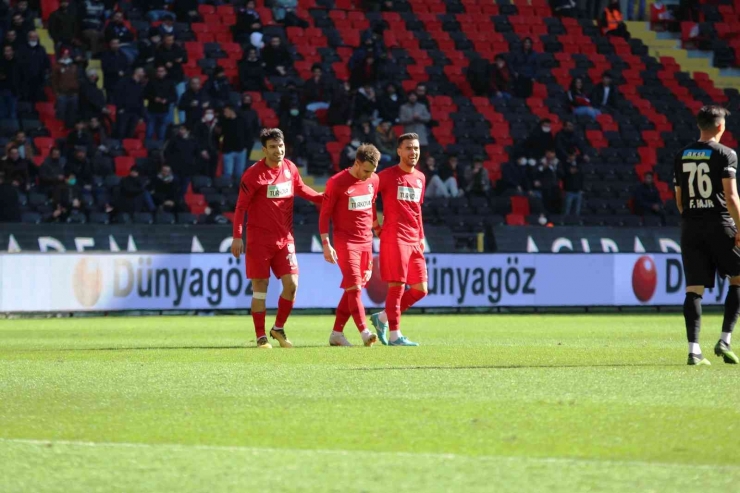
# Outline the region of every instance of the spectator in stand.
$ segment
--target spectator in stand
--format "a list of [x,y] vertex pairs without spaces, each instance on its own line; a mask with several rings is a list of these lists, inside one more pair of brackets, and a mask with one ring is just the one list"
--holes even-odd
[[71,215],[82,213],[82,190],[75,175],[71,173],[65,176],[62,181],[55,186],[52,192],[52,203],[54,210],[50,219],[51,222],[67,222]]
[[297,16],[296,9],[298,5],[298,0],[274,0],[273,5],[273,17],[275,21],[284,25],[287,27],[293,26],[298,27],[305,28],[309,27],[309,23]]
[[92,157],[93,171],[95,175],[105,176],[115,173],[115,167],[112,157],[106,144],[107,134],[98,117],[92,117],[89,122],[88,129],[92,138],[92,145],[88,152]]
[[120,49],[120,44],[118,39],[114,38],[109,43],[109,50],[106,50],[101,56],[101,62],[104,78],[104,86],[108,96],[108,101],[113,101],[115,88],[121,80],[125,77],[129,70],[131,64],[129,59]]
[[551,8],[554,15],[558,17],[567,17],[576,18],[581,17],[580,13],[574,0],[550,0],[549,3]]
[[219,123],[213,108],[206,108],[204,112],[202,119],[194,128],[193,133],[198,146],[201,168],[204,174],[213,178],[215,177],[218,163],[219,141],[219,136],[217,132],[217,127]]
[[426,84],[422,82],[417,84],[415,91],[415,95],[416,93],[418,103],[424,105],[429,111],[431,107],[429,99],[428,100],[427,88]]
[[74,12],[71,11],[68,0],[62,0],[59,5],[59,8],[51,14],[48,20],[48,27],[49,33],[53,41],[57,52],[63,46],[71,46],[75,39],[78,27],[78,19]]
[[179,179],[173,174],[172,169],[168,164],[163,164],[159,172],[152,182],[151,195],[153,199],[155,206],[160,210],[171,213],[183,212],[187,211],[187,206],[182,202],[183,193]]
[[0,119],[14,119],[18,116],[16,112],[18,95],[20,94],[21,82],[21,77],[20,66],[15,57],[14,50],[12,46],[7,45],[3,47],[3,57],[0,61]]
[[648,214],[658,215],[662,217],[664,214],[663,203],[660,196],[660,193],[654,183],[653,173],[649,172],[644,174],[643,181],[635,190],[633,197],[633,206],[635,214],[642,216]]
[[81,39],[85,42],[94,56],[100,53],[102,47],[103,31],[105,19],[105,4],[100,0],[84,0],[78,8],[81,16],[81,21],[80,25],[81,31]]
[[352,166],[355,160],[358,149],[362,143],[358,139],[353,139],[347,144],[343,150],[341,155],[339,164],[340,170],[346,169]]
[[265,82],[267,75],[264,68],[263,62],[259,59],[256,48],[249,48],[246,53],[244,58],[240,61],[238,66],[239,72],[239,78],[242,91],[247,91],[262,92],[268,88]]
[[139,11],[146,12],[146,18],[151,22],[155,22],[162,19],[167,16],[173,16],[166,8],[168,3],[172,3],[171,1],[161,0],[137,0],[133,2],[135,6],[137,6]]
[[222,107],[230,101],[230,95],[232,91],[230,83],[223,67],[217,66],[212,77],[207,82],[205,88],[209,98],[215,107],[220,108]]
[[24,159],[30,160],[38,154],[31,141],[30,142],[23,130],[18,130],[6,146],[6,150],[13,146],[18,149],[20,157]]
[[125,213],[152,212],[156,209],[152,197],[145,187],[143,179],[140,175],[138,166],[134,166],[129,170],[129,175],[123,178],[120,183],[120,193],[118,199],[116,210],[120,213]]
[[386,85],[385,93],[380,98],[378,102],[378,107],[379,117],[384,120],[391,122],[391,124],[397,123],[399,119],[400,108],[402,104],[402,101],[399,95],[395,84],[390,83]]
[[609,72],[605,72],[602,76],[602,82],[596,85],[593,90],[591,100],[594,107],[603,111],[616,109],[618,96],[618,92],[612,83],[612,78]]
[[21,222],[21,214],[19,196],[17,187],[13,185],[6,180],[5,173],[0,165],[0,223],[17,222]]
[[459,167],[459,160],[457,156],[451,153],[448,157],[446,162],[439,171],[439,178],[444,186],[444,191],[448,194],[442,196],[451,197],[463,196],[465,187],[462,182],[464,173],[462,171]]
[[355,98],[354,105],[354,113],[353,120],[358,121],[364,119],[368,119],[372,121],[377,121],[378,117],[378,102],[374,87],[368,83],[363,86],[358,92]]
[[27,45],[23,47],[19,56],[21,71],[21,99],[28,102],[34,103],[45,100],[44,89],[45,83],[50,71],[50,62],[44,47],[39,44],[38,34],[34,31],[28,32],[28,41]]
[[372,55],[367,55],[362,62],[357,64],[350,72],[350,84],[352,88],[357,88],[368,84],[373,85],[378,81],[378,68],[377,59]]
[[424,174],[426,179],[425,199],[436,198],[449,197],[449,193],[439,175],[439,170],[436,163],[436,157],[429,155],[425,160],[421,170]]
[[530,194],[532,186],[530,179],[530,175],[527,168],[528,160],[525,155],[520,155],[515,160],[505,163],[502,167],[502,178],[499,182],[500,193],[504,196],[523,195]]
[[27,39],[28,33],[34,30],[34,25],[32,21],[24,18],[22,14],[14,13],[11,19],[10,29],[14,30],[17,37],[21,39]]
[[163,23],[159,25],[159,30],[163,40],[169,34],[175,36],[176,34],[174,25],[175,21],[175,17],[170,13],[165,13],[161,18]]
[[175,39],[174,34],[165,34],[161,45],[157,50],[155,56],[155,65],[162,65],[166,67],[169,79],[175,84],[178,96],[185,92],[184,73],[182,65],[188,61],[187,52],[179,44],[175,43]]
[[223,110],[223,117],[220,121],[220,129],[218,129],[222,137],[223,167],[223,177],[234,177],[239,180],[246,169],[247,155],[247,142],[251,143],[252,136],[248,134],[247,122],[241,114],[237,113],[235,109],[231,104],[227,104]]
[[332,98],[332,83],[323,75],[323,71],[320,64],[316,63],[312,67],[312,77],[307,80],[303,88],[303,103],[308,111],[314,112],[328,109]]
[[544,156],[546,151],[555,147],[555,140],[552,133],[552,123],[550,119],[546,118],[539,122],[539,125],[530,134],[522,146],[522,152],[529,157],[538,161]]
[[164,150],[164,155],[165,161],[180,179],[182,193],[186,194],[192,180],[192,177],[198,174],[198,160],[197,162],[198,149],[196,141],[191,137],[190,130],[184,125],[179,125],[176,135],[166,143]]
[[4,171],[5,179],[20,190],[24,191],[29,189],[31,185],[30,178],[31,165],[29,161],[20,157],[19,151],[17,147],[11,146],[8,150],[6,155],[1,162],[0,170]]
[[173,11],[177,19],[181,22],[189,24],[200,21],[201,19],[198,12],[198,8],[199,4],[198,0],[174,0],[173,5]]
[[561,169],[561,178],[563,181],[563,189],[565,192],[565,198],[563,215],[571,215],[580,216],[581,212],[583,190],[584,178],[578,162],[576,148],[570,148],[565,161]]
[[77,148],[91,149],[93,144],[93,140],[92,136],[88,130],[87,125],[85,120],[79,119],[75,123],[74,127],[68,134],[66,140],[65,148],[67,151],[67,159],[71,160]]
[[287,48],[283,45],[280,37],[275,36],[270,40],[270,44],[264,48],[261,55],[264,62],[266,71],[268,75],[286,76],[293,63],[291,55]]
[[135,37],[133,33],[125,23],[123,13],[119,11],[114,13],[113,16],[107,25],[104,31],[104,38],[108,43],[113,39],[118,39],[120,44],[120,49],[128,58],[130,63],[133,63],[138,54],[136,47],[134,43]]
[[258,138],[262,126],[257,111],[252,108],[252,96],[245,92],[242,96],[241,105],[239,111],[245,122],[245,132],[244,136],[247,153],[249,154]]
[[513,73],[516,83],[514,89],[514,96],[525,99],[532,96],[534,79],[537,73],[538,67],[538,55],[533,49],[533,43],[531,38],[527,37],[523,41],[521,50],[512,56],[512,67]]
[[490,192],[491,184],[487,170],[483,167],[483,158],[477,155],[473,160],[473,167],[468,169],[466,173],[465,183],[466,182],[465,192],[468,196],[475,197],[488,197]]
[[114,91],[114,102],[117,112],[115,136],[119,139],[131,138],[134,134],[137,124],[145,117],[144,100],[144,89],[143,85],[144,77],[144,70],[141,68],[135,68],[132,76],[122,79],[117,85]]
[[366,59],[370,57],[374,59],[379,59],[381,55],[381,45],[377,43],[374,37],[370,36],[365,36],[362,40],[361,46],[355,49],[348,63],[348,67],[351,73],[361,65],[364,64]]
[[558,159],[565,161],[570,149],[576,149],[580,154],[585,162],[590,162],[590,158],[586,153],[586,147],[583,141],[576,133],[574,123],[571,121],[566,121],[562,129],[555,137],[555,148]]
[[80,87],[77,68],[70,56],[70,50],[65,48],[62,50],[56,66],[52,72],[52,87],[56,96],[56,118],[65,122],[66,128],[71,128],[74,124],[78,107],[78,96]]
[[582,77],[575,77],[572,81],[567,96],[573,114],[579,116],[588,116],[594,119],[602,113],[593,107],[590,100],[585,93],[584,88],[584,83]]
[[536,168],[533,183],[535,187],[539,192],[544,204],[545,208],[548,213],[555,214],[561,212],[560,198],[559,163],[554,149],[548,149]]
[[471,60],[466,73],[466,78],[475,95],[480,96],[489,96],[491,91],[491,86],[492,82],[491,77],[491,67],[486,59],[478,57]]
[[93,172],[93,165],[87,156],[88,148],[85,146],[77,146],[72,149],[72,154],[70,159],[68,159],[65,168],[66,174],[74,174],[80,183],[86,185],[90,184],[92,182]]
[[173,116],[170,109],[177,99],[174,83],[167,78],[167,69],[163,66],[157,66],[155,77],[148,82],[145,91],[145,98],[148,102],[147,111],[147,122],[146,139],[153,139],[156,133],[156,140],[166,141],[166,128],[172,122]]
[[86,77],[81,82],[79,96],[79,118],[86,120],[96,117],[102,118],[104,115],[108,115],[110,112],[106,106],[106,99],[104,93],[98,86],[98,73],[96,69],[90,68],[85,71]]
[[375,138],[376,146],[381,153],[381,161],[380,166],[382,167],[387,164],[390,164],[396,155],[397,143],[397,136],[392,126],[391,122],[386,120],[381,123],[376,129],[376,133]]
[[503,55],[496,55],[491,71],[491,83],[494,96],[498,98],[511,99],[511,82],[512,76],[511,71]]
[[22,40],[26,38],[19,38],[15,30],[11,29],[7,31],[6,30],[3,42],[3,46],[9,46],[13,47],[15,53],[18,53],[22,48],[24,44]]
[[349,82],[345,80],[341,82],[335,90],[327,114],[327,121],[329,125],[351,125],[354,113],[354,99]]
[[148,32],[147,38],[141,39],[138,43],[138,56],[136,62],[137,65],[147,67],[147,70],[154,67],[156,52],[161,43],[161,34],[157,28],[151,27]]
[[281,100],[280,127],[284,132],[286,136],[286,148],[290,149],[298,144],[298,137],[302,136],[304,129],[302,111],[302,106],[300,102],[300,98],[297,91],[294,88],[285,94]]
[[364,119],[359,122],[359,124],[354,130],[352,136],[353,139],[356,139],[363,143],[374,144],[377,148],[377,143],[375,139],[376,133],[371,124],[369,120]]
[[245,7],[237,11],[237,23],[231,28],[234,35],[234,41],[243,44],[247,44],[258,50],[264,49],[264,40],[262,32],[262,26],[260,14],[256,10],[255,4],[254,0],[250,0],[246,2]]
[[206,92],[202,89],[200,78],[195,77],[190,79],[189,87],[182,96],[179,101],[178,108],[186,114],[185,122],[189,128],[193,128],[198,121],[202,118],[204,109],[210,108],[210,100]]
[[53,147],[47,157],[39,168],[39,184],[41,189],[47,193],[51,193],[57,185],[64,182],[65,178],[66,159],[61,154],[59,147]]
[[401,106],[399,114],[399,123],[404,125],[404,133],[416,133],[419,137],[419,143],[423,152],[428,143],[428,128],[427,124],[431,120],[431,116],[427,107],[418,102],[418,97],[416,92],[410,92],[407,97],[407,103]]
[[628,31],[621,12],[620,4],[620,0],[611,0],[604,9],[599,22],[602,32],[605,36],[615,36],[630,39],[630,34]]
[[33,23],[35,18],[39,16],[38,11],[38,2],[34,1],[35,9],[31,10],[29,7],[29,2],[26,0],[19,0],[16,4],[14,10],[14,14],[20,14],[24,20],[28,21]]

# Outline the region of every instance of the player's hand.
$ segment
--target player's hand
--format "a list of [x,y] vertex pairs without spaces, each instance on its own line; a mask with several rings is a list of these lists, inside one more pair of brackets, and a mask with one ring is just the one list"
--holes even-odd
[[231,251],[233,256],[238,259],[244,252],[244,247],[243,240],[241,239],[233,239],[232,242]]
[[740,231],[737,231],[735,235],[735,246],[739,248],[740,248]]
[[423,254],[425,250],[425,246],[423,238],[420,243],[420,250]]
[[323,252],[325,260],[329,263],[333,264],[337,264],[337,257],[335,249],[329,244],[323,244]]

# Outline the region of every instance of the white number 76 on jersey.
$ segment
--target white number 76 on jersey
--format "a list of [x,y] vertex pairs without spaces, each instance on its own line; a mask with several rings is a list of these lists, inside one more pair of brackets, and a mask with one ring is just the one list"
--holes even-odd
[[696,194],[694,186],[695,180],[697,184],[699,193],[702,198],[709,198],[712,193],[712,183],[709,174],[709,168],[708,164],[704,162],[700,163],[692,162],[683,162],[683,171],[690,173],[688,181],[689,197],[695,197]]

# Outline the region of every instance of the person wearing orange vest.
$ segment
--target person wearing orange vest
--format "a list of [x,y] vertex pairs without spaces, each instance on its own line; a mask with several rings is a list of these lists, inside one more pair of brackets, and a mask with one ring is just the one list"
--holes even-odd
[[610,3],[605,8],[601,20],[602,34],[610,36],[617,36],[629,39],[630,36],[623,21],[623,17],[620,8],[620,4],[619,0],[610,0]]

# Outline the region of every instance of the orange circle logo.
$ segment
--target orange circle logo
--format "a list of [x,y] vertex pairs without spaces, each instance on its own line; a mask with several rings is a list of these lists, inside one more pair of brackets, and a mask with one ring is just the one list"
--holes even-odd
[[73,292],[78,302],[85,307],[93,307],[98,301],[102,292],[102,271],[97,260],[89,258],[83,258],[77,264],[74,269],[72,283]]

